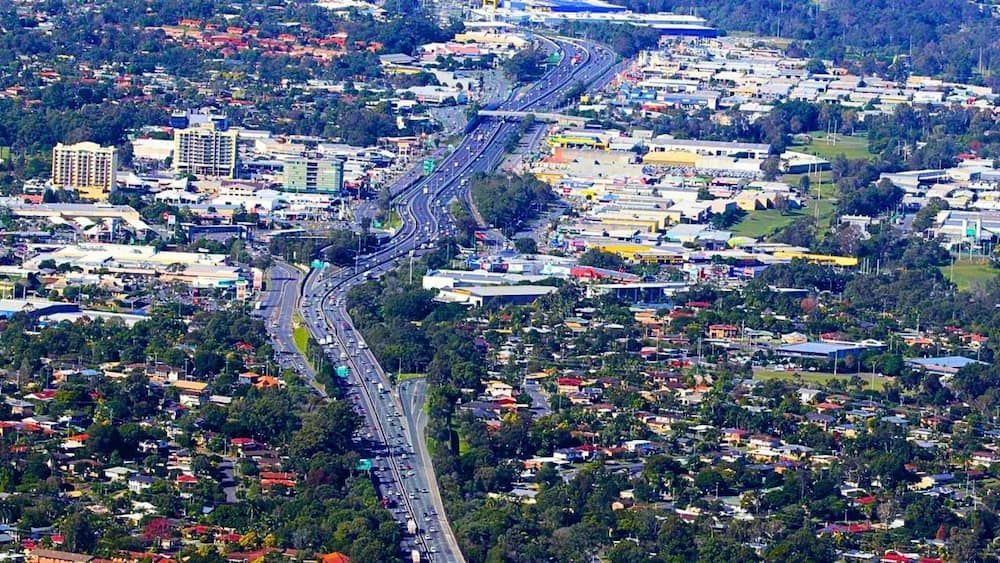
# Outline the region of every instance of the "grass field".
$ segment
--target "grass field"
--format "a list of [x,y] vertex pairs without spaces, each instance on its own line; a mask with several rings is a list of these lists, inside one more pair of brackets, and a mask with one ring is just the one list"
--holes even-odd
[[295,326],[293,333],[293,339],[296,347],[304,356],[306,353],[309,335],[308,329],[304,326]]
[[807,145],[793,145],[790,150],[808,153],[830,160],[842,155],[849,159],[869,159],[874,156],[868,151],[868,139],[864,136],[853,136],[835,135],[834,142],[830,140],[825,132],[818,131],[809,133],[813,140]]
[[410,380],[417,379],[421,379],[426,377],[426,374],[422,373],[402,373],[397,376],[396,380],[397,384]]
[[396,230],[402,226],[402,220],[399,214],[395,210],[391,210],[386,221],[381,227],[388,230]]
[[303,317],[297,312],[295,312],[292,319],[293,331],[293,341],[297,349],[303,356],[307,356],[307,351],[309,335],[308,329],[305,325]]
[[783,214],[777,209],[760,210],[748,213],[745,218],[729,229],[737,236],[747,236],[757,238],[763,237],[767,238],[788,226],[797,219],[805,216],[810,217],[816,217],[816,205],[819,209],[818,216],[818,224],[821,235],[828,229],[828,224],[835,211],[835,202],[828,199],[818,200],[810,199],[806,208],[790,211]]
[[741,221],[730,229],[736,236],[745,236],[757,238],[762,237],[767,237],[784,228],[803,215],[804,210],[791,211],[783,215],[777,208],[751,212]]
[[953,267],[947,266],[940,267],[941,273],[956,285],[959,290],[966,290],[975,284],[986,282],[996,277],[1000,272],[985,261],[957,261]]
[[[754,370],[753,379],[762,381],[778,379],[793,382],[820,386],[825,385],[835,380],[839,380],[847,384],[857,373],[846,374],[842,373],[835,374],[824,372],[815,372],[803,371],[797,372],[765,370]],[[871,373],[861,373],[860,377],[863,381],[865,389],[880,391],[884,389],[886,382],[892,379],[877,374],[873,379]]]

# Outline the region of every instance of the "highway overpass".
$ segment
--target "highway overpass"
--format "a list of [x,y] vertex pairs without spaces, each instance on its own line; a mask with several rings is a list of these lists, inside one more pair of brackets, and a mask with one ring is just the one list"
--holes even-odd
[[538,121],[558,123],[562,125],[568,125],[581,127],[585,125],[588,119],[576,116],[570,116],[558,113],[540,112],[516,111],[492,110],[479,110],[478,115],[485,117],[498,117],[505,118],[509,117],[521,119],[531,114]]

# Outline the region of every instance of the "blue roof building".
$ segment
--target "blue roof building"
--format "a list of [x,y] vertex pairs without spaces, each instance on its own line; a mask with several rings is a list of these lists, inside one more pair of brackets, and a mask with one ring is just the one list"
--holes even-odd
[[854,343],[805,342],[803,343],[786,345],[777,348],[776,353],[780,356],[798,358],[822,360],[842,360],[850,356],[857,358],[867,350],[876,348]]
[[942,356],[944,357],[921,358],[913,358],[909,359],[905,362],[908,367],[942,375],[948,375],[956,373],[964,367],[975,364],[988,365],[984,362],[960,356]]

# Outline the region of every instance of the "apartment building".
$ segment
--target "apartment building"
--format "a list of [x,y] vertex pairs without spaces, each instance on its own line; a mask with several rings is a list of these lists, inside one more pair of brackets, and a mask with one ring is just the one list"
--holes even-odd
[[59,188],[72,189],[78,192],[82,200],[106,201],[115,187],[117,164],[117,149],[113,147],[104,147],[92,142],[81,142],[70,145],[57,144],[53,149],[52,168],[52,186]]
[[295,192],[341,193],[344,186],[344,161],[334,158],[318,158],[302,156],[289,159],[284,162],[283,174],[284,190]]
[[174,169],[179,174],[192,174],[198,176],[232,179],[236,176],[238,131],[229,130],[224,121],[213,121],[199,126],[174,130]]

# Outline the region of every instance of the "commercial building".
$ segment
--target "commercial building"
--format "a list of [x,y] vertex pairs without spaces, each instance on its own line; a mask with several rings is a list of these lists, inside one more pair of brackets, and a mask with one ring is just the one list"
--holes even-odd
[[528,285],[519,285],[515,286],[475,286],[456,288],[442,289],[437,297],[443,301],[463,303],[476,307],[490,305],[521,305],[530,303],[543,296],[556,291],[556,287],[550,286]]
[[25,261],[23,267],[28,270],[39,271],[43,263],[50,260],[57,266],[65,264],[78,269],[85,273],[96,273],[120,276],[149,277],[165,283],[176,281],[200,288],[235,288],[243,282],[238,268],[226,265],[226,255],[205,253],[161,251],[152,246],[143,246],[108,244],[79,244],[59,247],[50,252],[43,252]]
[[865,351],[883,349],[884,345],[880,343],[853,343],[821,342],[806,342],[795,344],[791,344],[779,347],[775,350],[778,356],[796,358],[819,360],[843,360],[850,356],[858,360]]
[[57,144],[53,150],[52,165],[52,185],[59,188],[73,189],[78,192],[82,199],[105,201],[115,188],[117,164],[117,149],[113,147],[104,147],[92,142],[82,142],[71,145]]
[[284,162],[283,173],[283,186],[284,191],[330,193],[338,194],[344,189],[344,161],[334,158],[303,157],[290,158]]
[[179,174],[191,174],[199,176],[234,178],[236,174],[238,132],[227,128],[224,122],[214,121],[197,127],[174,130],[174,169]]
[[911,368],[928,372],[940,375],[953,375],[963,368],[970,365],[987,365],[987,363],[961,356],[942,356],[944,357],[921,358],[913,358],[906,360],[906,366]]

